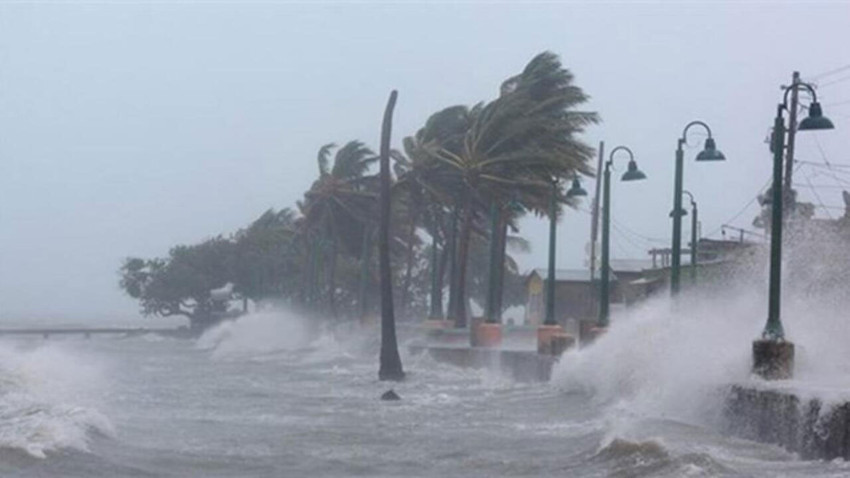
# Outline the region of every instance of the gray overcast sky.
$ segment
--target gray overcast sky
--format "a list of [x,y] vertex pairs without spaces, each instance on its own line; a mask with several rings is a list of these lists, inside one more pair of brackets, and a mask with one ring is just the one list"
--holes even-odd
[[[669,238],[674,149],[683,126],[693,118],[708,121],[728,162],[696,165],[692,159],[698,149],[688,149],[684,184],[698,197],[706,235],[736,214],[763,186],[770,172],[770,156],[764,141],[780,98],[779,84],[788,82],[795,68],[807,79],[850,63],[850,3],[752,3],[730,2],[700,3],[395,4],[379,3],[342,4],[93,2],[64,4],[0,3],[0,317],[134,317],[137,305],[118,290],[116,270],[124,256],[164,256],[172,245],[196,241],[246,225],[266,209],[293,205],[316,176],[315,152],[323,143],[360,139],[377,148],[381,113],[390,89],[399,89],[394,142],[415,131],[431,113],[445,106],[493,99],[502,80],[520,71],[535,54],[547,49],[558,53],[593,101],[587,107],[600,113],[604,122],[587,132],[589,144],[630,145],[650,180],[642,183],[616,183],[613,189],[613,257],[644,257],[652,243],[640,237]],[[832,162],[850,164],[850,81],[828,82],[850,77],[848,70],[822,79],[821,99],[837,130],[800,136],[798,159],[823,160],[818,145]],[[581,267],[589,225],[587,214],[574,211],[559,225],[559,267]],[[522,225],[535,250],[521,260],[527,268],[545,265],[546,222],[531,218]],[[839,188],[819,190],[824,204],[842,205]],[[734,224],[748,226],[758,208],[751,206]],[[839,184],[823,174],[811,177],[812,184]],[[800,180],[818,169],[801,168]],[[695,133],[690,141],[694,146],[704,138]]]

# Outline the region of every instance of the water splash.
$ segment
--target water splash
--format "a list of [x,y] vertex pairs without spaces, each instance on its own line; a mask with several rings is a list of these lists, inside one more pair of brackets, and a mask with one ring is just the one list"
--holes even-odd
[[312,340],[313,334],[306,320],[291,312],[280,310],[252,313],[235,320],[222,323],[205,332],[195,343],[198,348],[212,351],[212,357],[216,359],[230,359],[249,358],[284,351],[292,351],[308,346]]
[[94,402],[93,396],[103,391],[102,369],[90,358],[81,356],[54,342],[31,349],[18,349],[7,343],[0,344],[0,448],[24,451],[33,457],[44,458],[51,452],[68,449],[87,452],[91,436],[98,433],[109,436],[114,434],[113,426],[107,418],[93,407],[82,405]]

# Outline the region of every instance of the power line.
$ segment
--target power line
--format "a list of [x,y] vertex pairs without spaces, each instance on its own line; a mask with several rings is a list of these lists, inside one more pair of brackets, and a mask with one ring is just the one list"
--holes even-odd
[[[809,183],[805,185],[801,185],[804,187],[808,187],[812,189],[845,189],[848,187],[845,185],[824,185],[820,184],[812,185],[809,181]],[[807,179],[809,178],[807,175]]]
[[845,99],[847,100],[843,100],[836,102],[824,104],[823,106],[831,107],[844,105],[846,104],[850,104],[850,99]]
[[831,163],[827,164],[820,162],[810,161],[795,159],[794,162],[812,166],[816,166],[830,168],[850,168],[850,164]]
[[710,233],[703,237],[709,237],[713,236],[722,230],[724,225],[733,223],[736,220],[755,202],[756,202],[761,194],[765,191],[772,181],[772,177],[770,177],[760,189],[758,193],[743,206],[732,218],[722,222],[721,225],[714,230]]
[[[805,177],[808,184],[811,189],[813,194],[817,200],[820,206],[826,208],[820,196],[817,191],[811,183],[808,173]],[[831,219],[832,219],[832,215],[827,208],[826,211],[827,216]]]
[[850,80],[850,76],[845,76],[832,81],[817,85],[818,89],[822,89],[845,81]]
[[850,64],[845,65],[819,74],[809,78],[811,82],[812,81],[828,76],[830,76],[843,71],[850,70]]
[[836,175],[834,171],[820,142],[818,135],[814,134],[813,136],[815,140],[816,145],[824,162],[827,166],[833,179],[838,183],[843,182]]

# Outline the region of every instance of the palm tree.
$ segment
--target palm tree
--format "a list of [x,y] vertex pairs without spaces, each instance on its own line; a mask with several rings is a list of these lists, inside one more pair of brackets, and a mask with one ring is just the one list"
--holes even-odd
[[485,210],[492,201],[503,203],[513,198],[531,210],[542,211],[553,180],[570,178],[577,173],[589,174],[593,149],[576,138],[586,125],[597,122],[597,114],[575,111],[574,107],[586,101],[588,97],[572,83],[573,78],[553,53],[545,52],[535,57],[521,74],[506,81],[502,86],[502,96],[487,104],[479,104],[470,109],[461,111],[462,123],[468,125],[460,146],[453,135],[448,142],[433,145],[429,151],[449,177],[444,185],[455,189],[458,210],[461,214],[457,256],[456,300],[451,300],[454,309],[450,312],[459,328],[466,325],[465,297],[467,260],[473,223],[477,211]]
[[359,141],[350,141],[336,151],[330,164],[331,154],[336,145],[328,144],[321,147],[317,156],[320,176],[306,193],[304,201],[298,204],[303,216],[304,237],[312,248],[319,248],[313,263],[313,270],[318,274],[316,262],[320,262],[324,256],[327,260],[327,300],[331,315],[336,316],[336,272],[340,247],[348,256],[355,256],[362,246],[362,238],[367,229],[366,225],[371,221],[377,196],[375,190],[375,177],[366,174],[369,168],[377,159],[372,151]]

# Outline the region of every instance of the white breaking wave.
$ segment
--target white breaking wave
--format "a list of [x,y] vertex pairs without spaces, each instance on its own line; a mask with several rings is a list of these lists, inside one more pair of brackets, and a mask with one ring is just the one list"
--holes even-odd
[[[565,353],[553,373],[553,383],[568,391],[579,390],[592,393],[595,399],[609,406],[616,427],[633,418],[670,418],[698,424],[713,424],[722,412],[726,391],[729,385],[758,379],[751,375],[753,340],[759,338],[765,324],[767,299],[764,294],[740,292],[708,297],[683,296],[678,304],[673,304],[666,298],[655,299],[615,317],[609,330],[593,346]],[[801,390],[810,389],[813,395],[825,393],[825,385],[843,389],[845,399],[850,385],[850,328],[839,307],[810,298],[788,298],[782,316],[787,338],[796,344],[795,380],[785,382],[784,386]]]
[[751,342],[760,331],[763,324],[755,297],[726,298],[722,301],[686,301],[673,307],[667,299],[654,300],[616,317],[608,331],[592,346],[565,354],[553,373],[553,383],[567,390],[579,390],[593,393],[595,398],[618,412],[617,416],[628,415],[639,417],[667,417],[701,422],[715,417],[722,405],[721,395],[725,386],[749,378]]
[[50,342],[33,349],[18,349],[8,343],[0,343],[0,449],[10,449],[21,450],[35,457],[44,458],[51,452],[67,449],[87,452],[91,433],[99,433],[111,436],[114,432],[111,424],[105,416],[92,407],[84,405],[90,403],[94,394],[102,390],[101,370],[89,361],[54,342]]
[[278,310],[254,313],[218,325],[205,332],[196,342],[198,348],[212,351],[212,357],[218,359],[255,357],[259,355],[296,350],[309,346],[313,335],[306,320],[292,313]]

